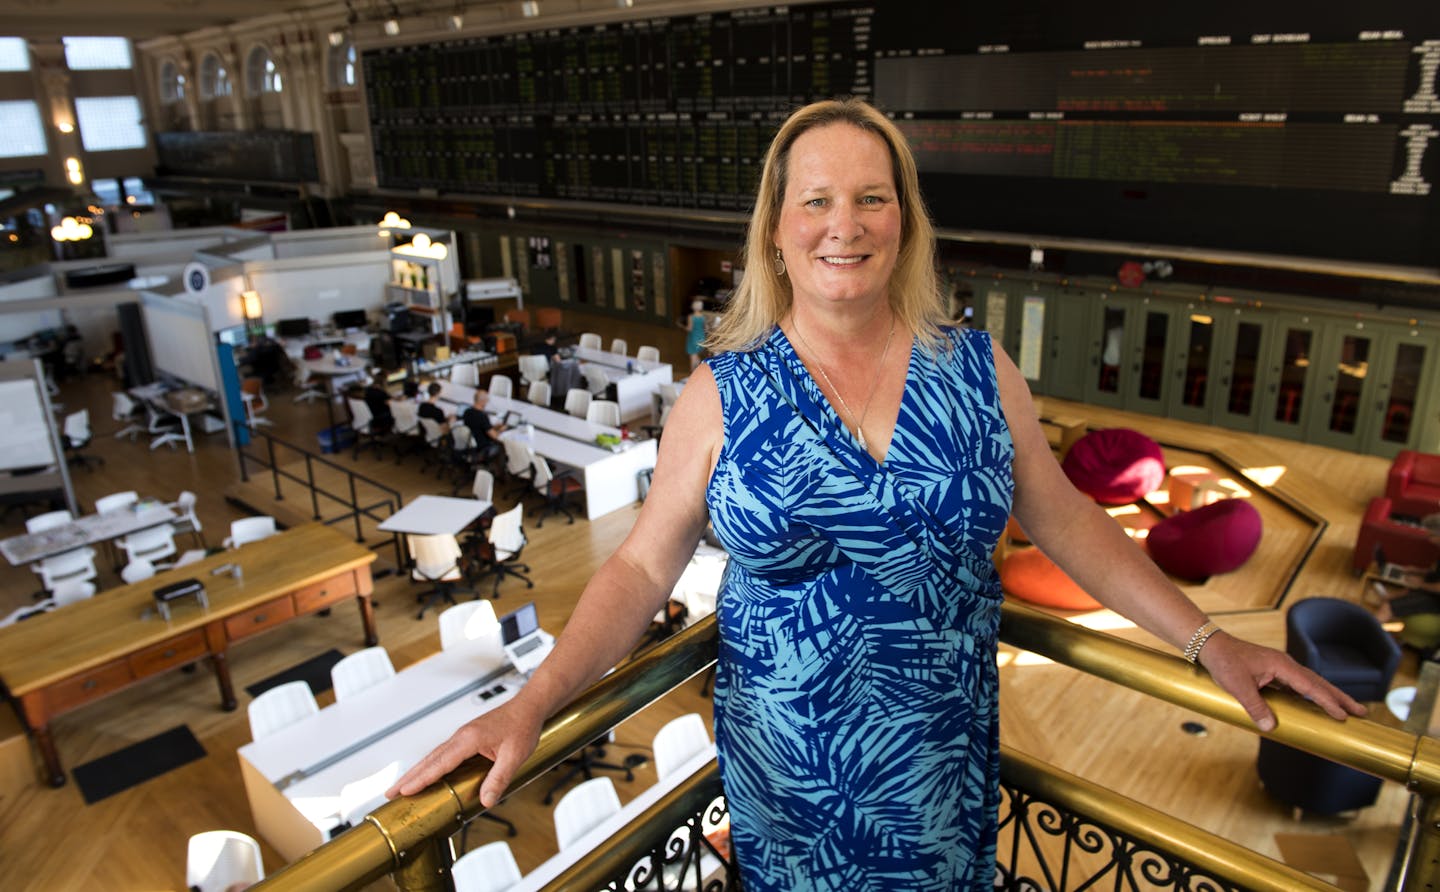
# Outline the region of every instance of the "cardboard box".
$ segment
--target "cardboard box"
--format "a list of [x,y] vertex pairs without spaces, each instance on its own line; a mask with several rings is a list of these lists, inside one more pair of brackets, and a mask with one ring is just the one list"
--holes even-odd
[[430,342],[423,345],[423,354],[425,359],[433,362],[448,359],[450,355],[450,349],[448,345]]
[[517,348],[515,336],[508,332],[494,332],[495,346],[495,352],[499,354],[515,352]]

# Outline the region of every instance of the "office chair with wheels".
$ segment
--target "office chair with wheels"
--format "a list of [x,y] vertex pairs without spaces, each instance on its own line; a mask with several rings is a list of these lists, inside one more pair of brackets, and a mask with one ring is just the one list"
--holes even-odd
[[621,810],[621,806],[612,781],[605,777],[589,779],[566,794],[554,808],[554,819],[558,846],[562,851],[573,844],[587,833]]
[[137,423],[139,416],[144,412],[144,406],[122,391],[113,391],[112,396],[112,419],[122,426],[114,434],[115,438],[128,437],[133,443],[140,433],[146,432],[146,427]]
[[572,388],[566,393],[564,411],[573,417],[586,418],[590,404],[593,398],[589,390],[580,388]]
[[86,454],[82,450],[92,442],[93,434],[90,426],[88,410],[83,409],[65,416],[63,427],[63,445],[67,455],[67,461],[72,465],[77,464],[87,469],[91,469],[92,465],[104,464],[104,458]]
[[331,678],[336,702],[346,699],[395,675],[395,670],[385,648],[378,645],[360,650],[341,659],[331,669]]
[[603,350],[603,341],[598,333],[587,332],[581,334],[579,338],[579,346],[584,349]]
[[619,427],[621,423],[620,408],[618,403],[608,400],[592,399],[587,410],[586,418],[590,423],[614,427]]
[[494,485],[494,476],[491,471],[484,469],[476,469],[472,485],[472,495],[476,500],[491,502],[493,507]]
[[527,400],[534,405],[546,408],[549,408],[551,397],[551,388],[548,382],[542,380],[538,380],[530,383],[527,393]]
[[637,348],[636,359],[641,362],[660,363],[660,353],[658,348],[654,346],[644,345]]
[[294,681],[278,685],[263,692],[252,700],[247,710],[253,740],[259,740],[311,715],[318,713],[318,706],[308,683],[304,681]]
[[121,538],[118,543],[125,552],[128,560],[132,562],[143,559],[153,564],[178,553],[178,549],[174,541],[174,531],[170,525],[165,524],[135,532]]
[[501,583],[507,575],[524,581],[527,588],[533,588],[533,583],[527,575],[531,569],[520,560],[527,541],[523,531],[523,503],[518,503],[510,510],[498,515],[493,519],[488,535],[489,553],[480,569],[479,579],[494,574],[493,598],[498,598]]
[[532,454],[532,482],[535,490],[543,496],[545,502],[536,521],[537,529],[542,527],[545,516],[553,514],[563,514],[567,519],[567,523],[573,524],[574,516],[571,512],[570,496],[584,493],[584,484],[569,472],[558,475],[553,474],[548,462],[544,457]]
[[122,510],[136,504],[139,500],[138,493],[134,491],[123,491],[106,495],[96,499],[95,504],[95,513],[102,514]]
[[194,492],[188,491],[182,491],[177,497],[175,501],[168,506],[181,516],[175,521],[171,523],[173,534],[190,533],[201,550],[205,550],[207,546],[204,538],[202,526],[196,513],[198,498]]
[[492,603],[481,600],[471,600],[445,609],[439,616],[439,630],[442,651],[450,649],[456,645],[493,633],[499,642],[499,622]]
[[459,592],[474,594],[474,590],[456,584],[463,579],[460,563],[462,552],[454,535],[447,534],[413,535],[406,536],[414,565],[411,571],[411,579],[430,583],[432,588],[416,596],[416,600],[423,602],[415,617],[421,620],[428,609],[441,603],[455,604],[454,593]]
[[652,746],[657,779],[662,781],[710,746],[711,740],[703,719],[698,713],[688,713],[671,720],[656,733]]
[[238,883],[253,884],[263,880],[265,876],[260,846],[252,837],[236,831],[216,830],[191,835],[188,843],[186,873],[186,886],[197,892],[225,892]]
[[261,426],[272,426],[273,422],[261,414],[268,410],[269,405],[264,392],[262,379],[258,378],[246,378],[241,383],[241,394],[244,405],[247,425],[253,428]]
[[125,584],[132,584],[152,578],[156,575],[157,569],[151,561],[141,558],[132,560],[121,569],[120,576]]
[[96,580],[98,573],[95,564],[96,552],[87,546],[46,558],[30,566],[41,576],[44,589],[48,592],[53,592],[61,583]]
[[628,342],[624,339],[616,337],[612,341],[610,353],[621,356],[626,356],[628,353]]
[[513,381],[507,375],[496,373],[491,376],[488,386],[488,391],[492,397],[499,397],[508,399],[513,397]]
[[521,881],[522,875],[508,844],[503,841],[494,841],[464,854],[454,862],[451,868],[451,877],[456,892],[503,892]]
[[66,524],[75,519],[69,510],[59,509],[28,518],[25,522],[27,533],[39,532]]
[[230,529],[231,535],[224,540],[222,544],[225,549],[236,549],[246,544],[262,540],[276,534],[277,528],[275,518],[265,515],[243,518],[232,522]]

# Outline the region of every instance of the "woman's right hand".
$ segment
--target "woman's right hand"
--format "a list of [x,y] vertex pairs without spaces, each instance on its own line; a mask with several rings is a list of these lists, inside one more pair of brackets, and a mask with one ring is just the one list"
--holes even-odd
[[385,794],[387,798],[418,793],[445,776],[469,758],[480,754],[494,763],[480,787],[480,800],[486,808],[493,807],[500,800],[519,768],[535,749],[544,718],[527,707],[518,697],[464,724],[445,742],[433,750],[405,773]]

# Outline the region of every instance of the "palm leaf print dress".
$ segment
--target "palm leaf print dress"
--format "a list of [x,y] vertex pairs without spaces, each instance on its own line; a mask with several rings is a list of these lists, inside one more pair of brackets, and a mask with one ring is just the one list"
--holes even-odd
[[979,890],[992,885],[998,797],[998,688],[995,656],[1001,597],[991,553],[1007,521],[1013,490],[1011,437],[1002,413],[988,334],[944,328],[945,348],[931,354],[915,343],[894,436],[883,464],[859,449],[778,326],[758,348],[708,359],[721,395],[725,442],[706,495],[714,528],[732,557],[719,596],[720,657],[715,690],[715,735],[745,892],[816,890]]

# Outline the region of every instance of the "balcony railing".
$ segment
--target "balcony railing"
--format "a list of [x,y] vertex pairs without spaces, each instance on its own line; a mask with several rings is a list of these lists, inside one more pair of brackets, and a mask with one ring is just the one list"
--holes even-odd
[[[1003,805],[997,866],[1011,889],[1027,891],[1097,888],[1228,889],[1286,890],[1334,888],[1294,869],[1007,748],[1002,748]],[[426,792],[383,805],[361,824],[268,878],[259,888],[270,890],[352,890],[390,873],[401,890],[449,889],[450,835],[479,813],[478,788],[490,764],[476,757]],[[726,863],[710,847],[705,834],[724,818],[723,792],[713,762],[655,805],[625,831],[589,853],[546,888],[551,889],[725,889],[732,883]],[[1290,694],[1266,693],[1279,721],[1270,738],[1405,785],[1418,796],[1418,818],[1394,885],[1404,890],[1432,888],[1440,875],[1440,742],[1356,718],[1339,724]],[[1001,638],[1010,644],[1253,732],[1246,713],[1202,671],[1175,657],[1067,623],[1030,608],[1005,604]],[[617,669],[546,724],[536,751],[516,775],[512,790],[536,778],[577,750],[715,662],[716,623],[709,617]],[[715,876],[700,877],[699,856],[708,853],[722,866]]]

